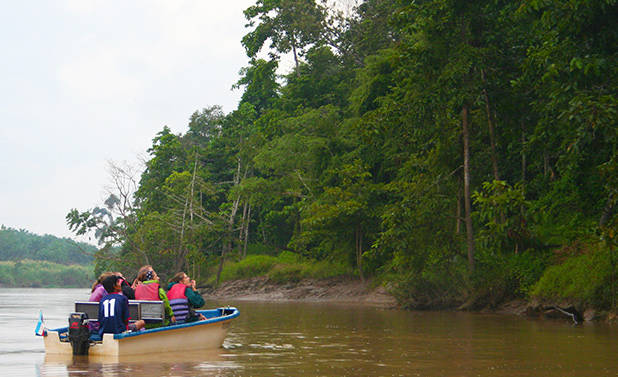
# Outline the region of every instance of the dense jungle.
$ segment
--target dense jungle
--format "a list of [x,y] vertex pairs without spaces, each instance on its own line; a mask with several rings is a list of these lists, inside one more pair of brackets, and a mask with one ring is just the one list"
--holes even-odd
[[218,104],[207,104],[188,116],[187,132],[174,134],[165,126],[154,137],[143,169],[110,162],[111,191],[101,207],[70,210],[66,223],[76,235],[92,234],[100,245],[95,253],[95,273],[119,269],[130,277],[142,265],[151,263],[164,278],[184,269],[205,286],[215,286],[227,280],[266,276],[275,283],[341,277],[387,288],[404,308],[491,308],[518,297],[612,312],[618,308],[618,212],[618,135],[617,116],[618,6],[615,0],[464,1],[460,0],[367,0],[354,3],[298,0],[258,0],[243,12],[248,23],[241,43],[249,57],[233,88],[243,93],[236,109],[226,114]]

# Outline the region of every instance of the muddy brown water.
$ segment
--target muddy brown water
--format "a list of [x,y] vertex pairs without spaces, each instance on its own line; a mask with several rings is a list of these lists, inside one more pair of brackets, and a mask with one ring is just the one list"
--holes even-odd
[[238,307],[242,315],[233,323],[222,349],[204,352],[181,348],[175,353],[113,359],[91,359],[45,355],[42,339],[33,335],[39,309],[43,309],[46,325],[51,328],[64,326],[73,301],[88,296],[86,289],[2,289],[0,293],[0,326],[3,336],[0,341],[0,370],[5,376],[323,376],[618,376],[618,327],[595,323],[574,327],[568,321],[534,320],[514,316],[451,312],[412,312],[361,306],[318,303],[283,302],[273,303],[239,301],[221,302],[207,302],[208,307],[228,304]]

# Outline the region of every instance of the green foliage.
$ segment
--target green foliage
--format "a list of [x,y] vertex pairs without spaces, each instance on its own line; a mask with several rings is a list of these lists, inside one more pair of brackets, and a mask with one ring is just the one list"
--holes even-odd
[[296,282],[300,281],[303,277],[303,266],[298,264],[285,264],[283,265],[276,265],[269,271],[268,276],[269,280],[278,283]]
[[173,172],[182,171],[186,166],[187,151],[183,147],[179,137],[171,133],[170,129],[166,126],[153,140],[153,145],[147,152],[153,157],[146,163],[146,169],[142,175],[139,187],[135,195],[143,208],[150,210],[161,211],[169,201],[161,190],[165,181]]
[[349,264],[344,262],[322,260],[313,262],[309,261],[303,263],[303,268],[300,276],[301,278],[306,277],[317,279],[323,279],[337,277],[345,277],[356,276],[357,274]]
[[538,281],[549,264],[550,260],[548,252],[526,251],[521,253],[501,252],[494,252],[483,249],[477,254],[477,267],[471,281],[473,291],[471,305],[483,307],[488,306],[495,307],[504,302],[516,298],[528,298],[533,287]]
[[[597,239],[605,250],[617,250],[618,177],[617,76],[618,6],[614,0],[590,1],[535,0],[524,2],[437,0],[415,1],[364,0],[347,16],[317,1],[258,0],[245,11],[248,32],[241,41],[251,59],[234,87],[243,90],[238,108],[227,115],[216,105],[192,113],[186,134],[173,135],[167,126],[155,136],[133,202],[130,195],[119,194],[104,207],[70,213],[66,220],[77,234],[92,232],[105,243],[96,256],[97,271],[119,265],[131,270],[149,262],[163,275],[187,268],[227,279],[264,275],[275,281],[296,281],[303,278],[348,275],[374,278],[392,287],[403,305],[411,307],[495,306],[513,297],[526,297],[540,277],[554,283],[540,283],[538,290],[604,307],[612,305],[598,292],[615,289],[613,274],[599,267],[604,252],[559,262],[548,257],[548,250]],[[289,53],[296,59],[293,70],[277,76],[281,54]],[[258,59],[258,52],[269,47],[270,60]],[[591,268],[595,277],[583,276],[584,268]],[[571,280],[558,282],[562,275]]]
[[352,74],[345,71],[341,64],[340,59],[331,49],[325,46],[318,46],[310,49],[307,53],[306,58],[307,62],[300,65],[296,73],[289,74],[286,78],[286,84],[281,91],[280,106],[287,111],[292,112],[299,108],[318,108],[328,105],[343,107],[348,103],[346,94],[349,89],[349,81],[353,79]]
[[222,281],[252,278],[253,277],[266,276],[272,281],[280,283],[287,282],[296,282],[304,278],[308,278],[321,279],[344,276],[353,276],[353,271],[349,266],[343,263],[325,261],[317,261],[306,259],[285,250],[276,257],[265,255],[250,255],[243,259],[237,262],[227,264],[222,273]]
[[241,77],[234,86],[234,88],[244,87],[244,91],[241,99],[242,103],[252,105],[257,112],[261,113],[270,107],[274,103],[278,96],[279,89],[279,85],[276,80],[276,70],[278,66],[277,61],[266,61],[262,59],[251,59],[249,67],[245,67],[240,70]]
[[9,287],[28,287],[41,288],[60,287],[64,288],[75,287],[89,287],[94,279],[93,270],[91,266],[83,265],[64,265],[51,262],[26,259],[16,262],[0,262],[0,286]]
[[407,269],[403,266],[410,265],[409,261],[404,262],[400,260],[394,262],[398,268],[382,277],[386,281],[392,286],[391,291],[404,307],[419,309],[448,308],[461,304],[471,286],[466,278],[465,264],[455,260],[451,261],[438,258],[431,258],[425,261],[422,268]]
[[277,258],[266,255],[251,255],[238,262],[226,265],[222,273],[222,281],[242,279],[260,276],[265,274],[277,263]]
[[0,229],[0,261],[17,261],[25,259],[42,260],[63,264],[79,264],[84,265],[92,263],[94,253],[97,247],[84,243],[79,243],[67,238],[60,238],[50,235],[39,236],[24,230],[17,230],[2,226]]
[[[281,53],[293,52],[296,58],[297,50],[300,54],[305,47],[319,41],[324,29],[325,9],[314,0],[257,0],[255,5],[248,8],[243,13],[249,22],[248,26],[256,28],[242,38],[242,43],[249,57],[255,57],[268,39],[270,41],[271,55],[276,56]],[[255,18],[259,20],[257,26]]]
[[552,302],[568,301],[584,307],[591,306],[600,309],[616,308],[618,287],[618,257],[615,251],[601,249],[590,253],[568,258],[563,263],[551,266],[547,269],[532,291],[534,297]]
[[525,199],[523,185],[517,184],[513,187],[503,181],[483,182],[483,190],[475,192],[472,196],[477,207],[476,213],[483,227],[479,233],[479,245],[490,249],[522,251],[531,246],[531,235],[526,226],[526,215],[528,204]]

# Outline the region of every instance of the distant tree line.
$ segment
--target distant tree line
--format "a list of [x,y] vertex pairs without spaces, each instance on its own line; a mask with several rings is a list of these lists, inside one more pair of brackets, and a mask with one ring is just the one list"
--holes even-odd
[[65,238],[60,238],[50,235],[37,235],[22,229],[18,230],[6,227],[3,224],[0,228],[0,285],[7,287],[85,287],[91,284],[94,277],[93,270],[93,255],[98,250],[95,246]]
[[65,265],[52,262],[26,259],[15,262],[11,261],[0,261],[0,287],[51,288],[85,288],[90,286],[94,278],[92,265]]
[[[494,305],[514,297],[538,296],[616,309],[616,252],[618,185],[618,133],[617,116],[618,6],[614,0],[533,0],[512,2],[444,0],[364,0],[349,10],[305,0],[259,0],[245,11],[248,31],[241,41],[250,60],[234,87],[243,91],[238,108],[227,115],[216,105],[192,113],[186,133],[174,135],[167,126],[154,136],[145,170],[138,179],[116,165],[113,176],[116,190],[101,208],[68,213],[68,225],[79,235],[95,230],[101,247],[96,256],[97,270],[155,264],[160,271],[192,270],[219,278],[228,261],[240,261],[249,254],[292,253],[308,261],[331,261],[349,266],[358,278],[384,281],[404,304],[413,308]],[[287,54],[295,60],[291,72],[281,77],[277,73],[282,57]]]
[[35,260],[48,261],[60,264],[69,265],[75,264],[84,265],[93,263],[93,256],[97,249],[95,246],[82,242],[77,242],[68,238],[59,238],[49,234],[41,235],[33,234],[26,230],[17,230],[2,225],[0,228],[0,261],[18,261],[26,259]]

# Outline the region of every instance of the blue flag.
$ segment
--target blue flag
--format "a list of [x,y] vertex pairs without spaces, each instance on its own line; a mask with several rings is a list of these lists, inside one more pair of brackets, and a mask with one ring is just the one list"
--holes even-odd
[[40,336],[46,336],[46,329],[45,324],[43,318],[42,311],[40,311],[37,325],[35,329],[35,335]]

